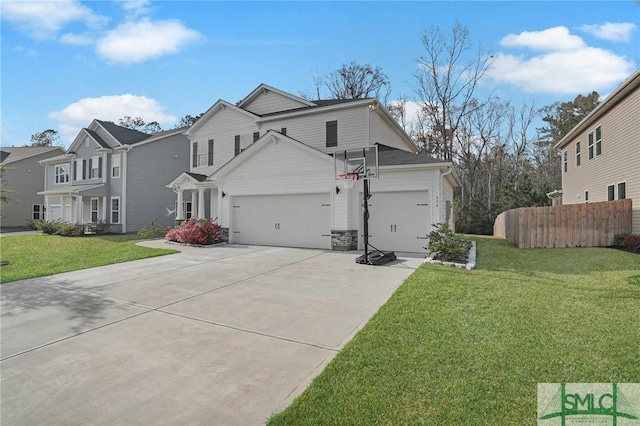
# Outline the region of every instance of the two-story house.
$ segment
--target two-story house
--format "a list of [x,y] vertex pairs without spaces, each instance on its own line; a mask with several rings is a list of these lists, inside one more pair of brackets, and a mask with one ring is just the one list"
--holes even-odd
[[556,196],[561,195],[562,204],[570,204],[607,201],[628,198],[633,199],[632,216],[632,228],[634,233],[640,234],[640,68],[609,95],[589,114],[560,140],[554,147],[561,150],[562,162],[562,190],[551,193]]
[[376,99],[310,101],[262,84],[237,104],[219,100],[185,133],[190,142],[191,167],[166,185],[176,191],[177,207],[176,220],[192,217],[217,219],[231,243],[351,250],[362,249],[363,221],[363,184],[360,180],[351,188],[336,180],[334,152],[376,146],[380,178],[371,180],[369,235],[371,244],[382,250],[424,252],[426,237],[436,222],[448,222],[453,226],[452,204],[454,188],[461,185],[451,162],[432,159],[424,155]]
[[134,232],[156,219],[160,225],[169,226],[174,224],[175,193],[163,184],[188,166],[189,145],[182,128],[151,134],[147,134],[100,120],[94,120],[87,128],[83,128],[64,154],[39,162],[45,167],[44,190],[38,194],[44,195],[47,220],[58,220],[80,224],[95,223],[102,221],[111,223],[111,232]]
[[44,169],[39,165],[39,161],[62,154],[65,149],[58,147],[0,147],[0,162],[5,169],[2,179],[4,188],[7,192],[9,200],[7,204],[2,207],[2,215],[1,224],[3,228],[14,227],[24,227],[29,221],[44,219],[45,209],[43,196],[36,193],[41,190],[44,177]]

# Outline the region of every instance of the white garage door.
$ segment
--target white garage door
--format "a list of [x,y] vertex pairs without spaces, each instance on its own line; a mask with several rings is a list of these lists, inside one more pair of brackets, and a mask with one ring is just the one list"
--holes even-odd
[[246,196],[234,197],[232,204],[231,242],[239,244],[272,245],[277,246],[330,249],[331,243],[331,215],[330,194],[325,194],[268,195],[262,196]]
[[369,224],[369,243],[381,250],[426,253],[425,247],[427,243],[426,236],[431,229],[428,191],[408,191],[410,192],[374,193],[369,201],[369,211],[370,215]]

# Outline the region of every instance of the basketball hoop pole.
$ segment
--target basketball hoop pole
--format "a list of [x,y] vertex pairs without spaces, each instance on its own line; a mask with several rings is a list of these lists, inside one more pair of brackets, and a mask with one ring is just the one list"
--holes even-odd
[[364,211],[363,216],[364,238],[363,244],[364,246],[364,264],[367,264],[368,260],[368,245],[369,247],[368,238],[368,225],[369,213],[368,209],[369,189],[369,179],[364,179],[363,183]]

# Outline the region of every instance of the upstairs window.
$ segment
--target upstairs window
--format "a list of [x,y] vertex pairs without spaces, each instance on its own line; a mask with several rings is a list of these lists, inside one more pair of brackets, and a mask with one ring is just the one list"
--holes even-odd
[[82,181],[82,180],[86,179],[86,163],[84,159],[76,159],[74,163],[74,179],[78,181]]
[[602,151],[602,135],[601,126],[598,126],[595,130],[595,136],[596,156],[597,156],[601,155]]
[[589,160],[593,159],[594,157],[594,147],[593,145],[594,141],[593,136],[593,132],[592,132],[588,134],[588,144]]
[[607,188],[607,195],[608,193],[607,199],[608,201],[612,201],[615,199],[615,195],[614,192],[615,188],[614,185],[609,185]]
[[103,177],[102,176],[102,157],[95,156],[88,160],[89,161],[90,179],[94,179]]
[[69,183],[70,176],[69,175],[69,166],[66,164],[62,165],[56,165],[55,168],[55,184],[60,184]]
[[337,121],[327,121],[326,124],[326,147],[337,147],[338,145]]
[[240,135],[236,135],[234,141],[234,156],[238,156],[241,151],[240,146]]
[[576,166],[580,166],[581,162],[580,155],[581,146],[580,148],[580,142],[577,142],[576,145]]
[[618,199],[625,199],[626,197],[626,182],[621,182],[623,183],[618,183]]
[[564,151],[563,160],[563,168],[565,173],[567,172],[568,168],[568,152],[566,151]]
[[112,178],[120,178],[120,168],[121,156],[120,154],[116,154],[112,156],[112,172],[111,174]]

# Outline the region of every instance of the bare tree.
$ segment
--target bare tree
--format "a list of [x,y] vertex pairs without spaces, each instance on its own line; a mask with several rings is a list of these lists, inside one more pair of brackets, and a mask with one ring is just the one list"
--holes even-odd
[[[453,158],[453,139],[462,119],[476,108],[482,107],[485,103],[472,102],[478,83],[485,75],[493,59],[484,53],[480,47],[475,50],[466,27],[456,21],[449,35],[446,35],[435,25],[423,34],[422,41],[426,54],[418,59],[418,70],[414,73],[417,83],[415,91],[429,120],[432,130],[439,137],[444,159]],[[470,59],[465,58],[471,53]]]
[[188,114],[182,117],[180,120],[174,127],[175,128],[189,127],[193,125],[204,113],[202,113],[195,116],[192,116]]
[[133,118],[129,116],[124,116],[118,120],[118,125],[145,133],[156,133],[161,131],[162,129],[158,122],[153,121],[147,123],[143,118],[139,117]]
[[57,131],[52,129],[48,129],[43,131],[32,134],[30,139],[31,143],[30,146],[36,147],[55,146],[59,146],[59,135]]
[[386,104],[391,91],[390,83],[387,75],[383,72],[381,67],[374,67],[369,64],[359,64],[353,61],[349,64],[342,64],[341,68],[324,77],[314,73],[314,89],[315,93],[311,94],[307,92],[300,92],[300,96],[310,100],[315,94],[315,99],[320,99],[324,87],[329,92],[327,97],[331,99],[359,99],[372,97],[376,97],[384,104]]

